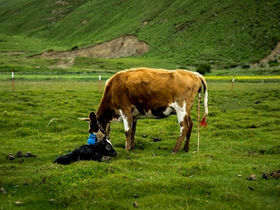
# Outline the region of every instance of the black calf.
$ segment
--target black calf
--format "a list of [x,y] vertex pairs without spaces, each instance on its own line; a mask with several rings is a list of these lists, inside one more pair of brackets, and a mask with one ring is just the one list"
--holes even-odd
[[97,142],[97,143],[90,145],[84,145],[80,147],[65,155],[63,155],[55,159],[54,162],[55,163],[66,165],[76,161],[83,160],[90,160],[101,161],[102,156],[113,156],[113,157],[117,155],[117,152],[113,149],[112,145],[108,139],[107,141],[105,137],[103,140]]

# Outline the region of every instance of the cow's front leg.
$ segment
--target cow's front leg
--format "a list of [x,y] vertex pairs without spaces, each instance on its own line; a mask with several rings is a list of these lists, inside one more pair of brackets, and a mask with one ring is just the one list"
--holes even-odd
[[125,149],[127,150],[131,150],[132,148],[131,133],[131,129],[130,129],[126,131],[125,130],[126,140]]
[[131,148],[132,150],[135,146],[135,135],[136,131],[137,117],[133,116],[132,128],[131,137]]
[[120,114],[123,120],[124,128],[126,137],[126,141],[125,148],[127,150],[131,150],[132,148],[132,123],[133,125],[132,115],[129,113],[125,113],[121,111],[123,110],[120,110]]

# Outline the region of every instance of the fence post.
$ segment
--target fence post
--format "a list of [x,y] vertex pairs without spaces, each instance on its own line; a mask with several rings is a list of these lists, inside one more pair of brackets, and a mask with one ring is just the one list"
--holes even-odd
[[100,86],[102,86],[101,79],[101,74],[99,74],[99,83],[98,81],[99,86],[98,88],[100,93],[102,91],[102,87]]
[[12,69],[12,90],[14,93],[14,69]]
[[231,91],[233,91],[234,83],[234,76],[232,79]]

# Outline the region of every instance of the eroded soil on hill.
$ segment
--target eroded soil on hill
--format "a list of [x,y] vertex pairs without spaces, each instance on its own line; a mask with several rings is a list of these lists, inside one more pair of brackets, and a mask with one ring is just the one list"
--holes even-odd
[[69,51],[48,51],[34,57],[53,58],[68,58],[72,59],[79,56],[80,57],[88,57],[111,58],[116,58],[141,55],[148,52],[150,48],[150,47],[147,43],[137,40],[139,39],[135,36],[123,36],[116,39],[112,40],[96,45]]
[[88,57],[111,58],[116,58],[132,56],[138,56],[147,53],[151,47],[147,43],[138,40],[137,36],[128,36],[126,35],[113,40],[108,41],[97,45],[68,51],[48,51],[38,55],[32,57],[51,58],[57,58],[62,59],[54,65],[57,67],[62,68],[66,68],[70,66],[74,65],[75,59],[77,57]]
[[268,65],[269,61],[278,61],[276,62],[280,63],[280,41],[273,50],[267,55],[259,61],[253,65],[256,66],[262,65],[264,66]]

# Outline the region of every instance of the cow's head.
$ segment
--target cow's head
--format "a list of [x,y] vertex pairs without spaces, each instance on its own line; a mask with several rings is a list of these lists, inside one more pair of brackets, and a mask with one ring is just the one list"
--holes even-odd
[[102,151],[102,156],[111,156],[113,157],[117,155],[117,153],[114,149],[111,143],[108,139],[104,138],[99,142],[98,143],[98,148],[99,146],[98,150],[99,152]]
[[105,126],[103,127],[99,122],[97,119],[96,113],[92,112],[90,113],[88,118],[78,118],[81,120],[90,122],[89,123],[89,133],[95,133],[95,134],[97,133],[101,134],[102,132],[103,136],[102,137],[106,135],[107,139],[109,139],[110,135],[110,123],[109,123]]

